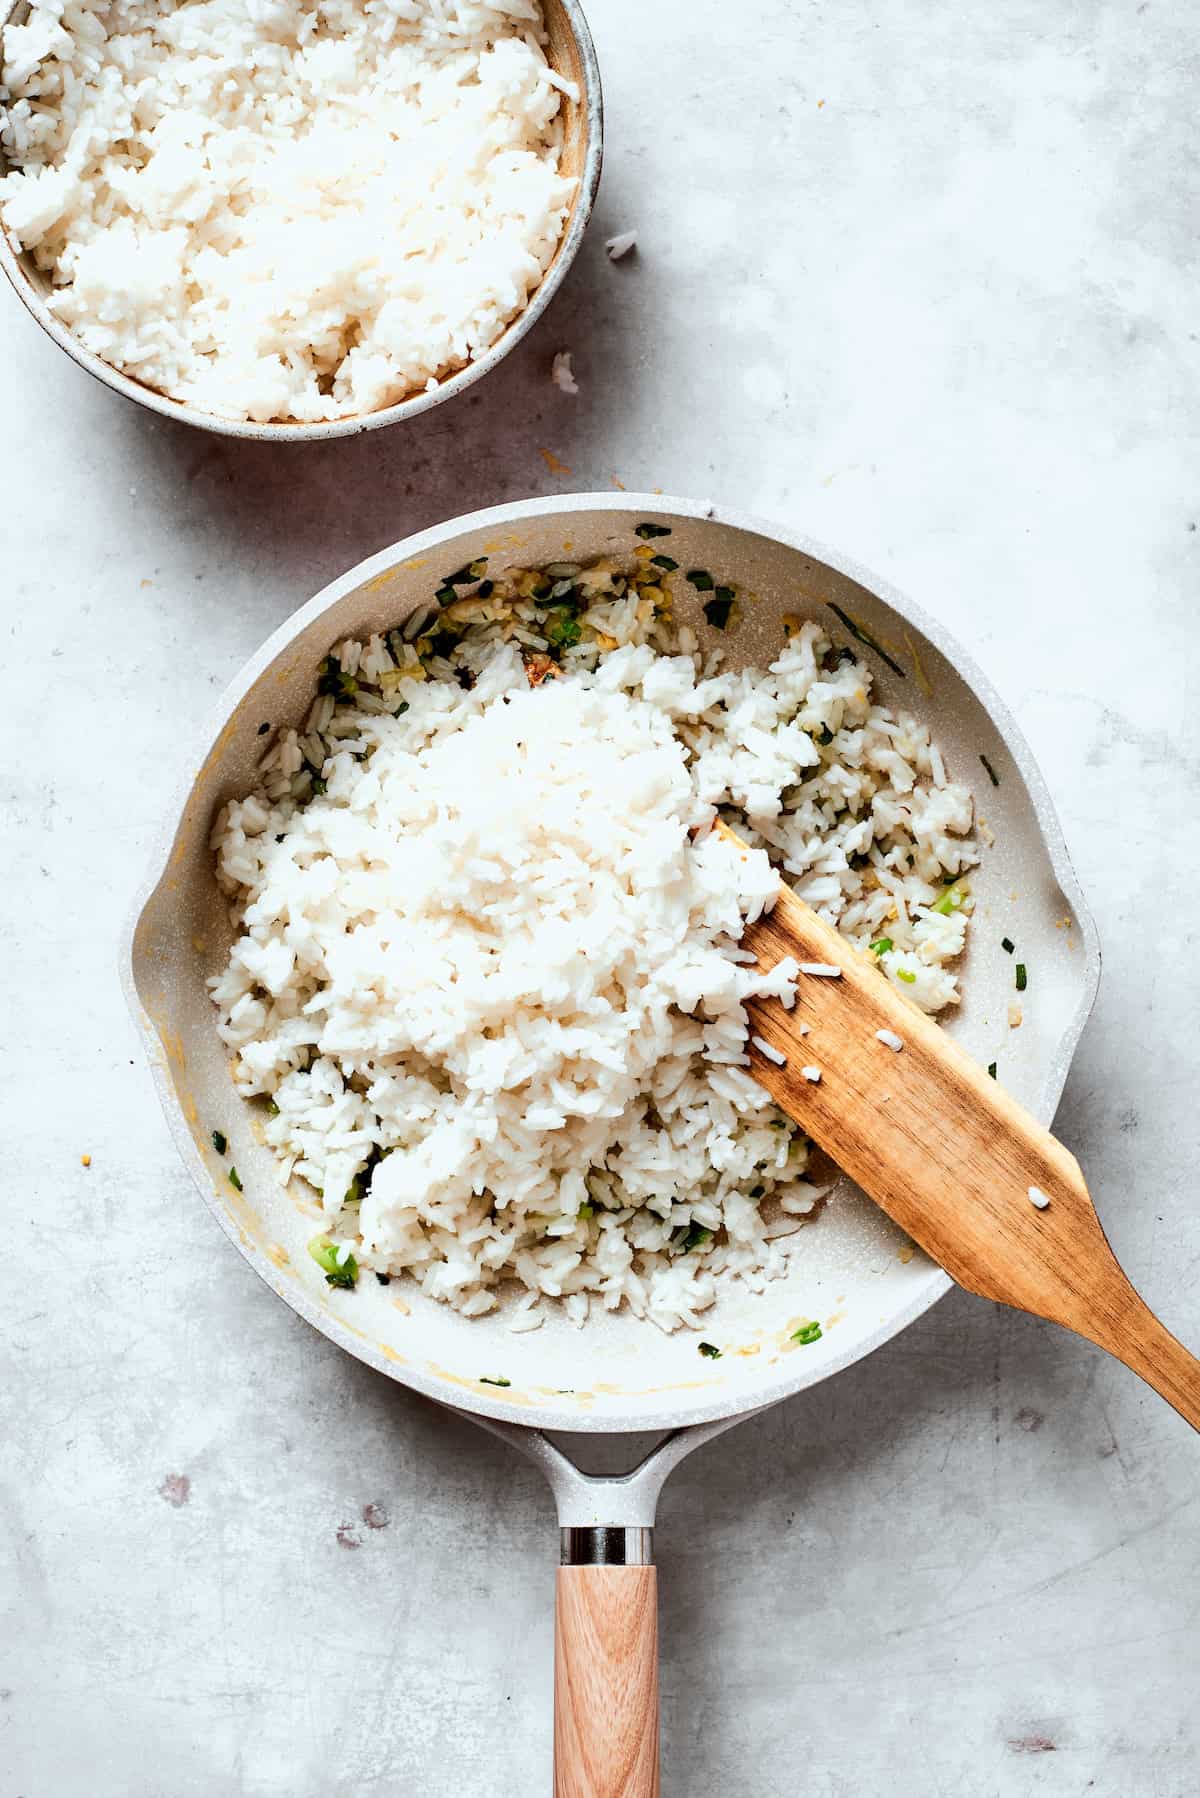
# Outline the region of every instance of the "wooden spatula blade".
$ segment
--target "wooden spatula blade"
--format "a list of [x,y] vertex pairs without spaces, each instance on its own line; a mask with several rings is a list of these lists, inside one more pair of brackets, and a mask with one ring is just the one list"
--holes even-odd
[[[800,973],[796,1007],[789,1012],[776,1000],[751,1001],[752,1030],[786,1060],[781,1066],[752,1046],[752,1072],[777,1102],[960,1286],[1064,1325],[1101,1345],[1135,1369],[1200,1430],[1200,1364],[1161,1325],[1132,1288],[1111,1252],[1076,1159],[936,1024],[896,991],[881,971],[785,887],[773,911],[749,927],[742,941],[766,970],[783,958],[840,969],[838,977]],[[895,1050],[879,1033],[902,1043]]]

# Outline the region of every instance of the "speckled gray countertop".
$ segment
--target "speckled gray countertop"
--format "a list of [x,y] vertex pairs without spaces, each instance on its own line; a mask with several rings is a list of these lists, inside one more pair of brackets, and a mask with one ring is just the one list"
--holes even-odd
[[[115,936],[185,744],[230,673],[288,611],[351,561],[428,522],[506,497],[624,484],[719,498],[792,523],[882,571],[952,627],[1012,703],[1049,779],[1106,948],[1106,979],[1059,1115],[1121,1258],[1170,1326],[1200,1342],[1194,809],[1200,768],[1195,21],[1184,0],[761,0],[750,45],[735,8],[704,0],[592,0],[608,103],[609,152],[597,219],[566,289],[535,336],[469,397],[401,429],[317,450],[232,446],[141,415],[88,380],[2,295],[5,630],[3,1163],[6,1206],[0,1789],[5,1798],[359,1798],[359,1794],[519,1795],[549,1790],[552,1513],[539,1477],[506,1448],[352,1363],[278,1304],[225,1244],[176,1161],[117,988]],[[675,1798],[1015,1798],[1024,1794],[1184,1798],[1200,1789],[1195,1637],[1200,1589],[1200,1441],[1129,1374],[1061,1332],[956,1294],[874,1359],[698,1453],[669,1484],[660,1518],[665,1792]],[[579,398],[550,385],[550,358],[573,350]],[[632,225],[639,253],[612,267],[602,239]]]

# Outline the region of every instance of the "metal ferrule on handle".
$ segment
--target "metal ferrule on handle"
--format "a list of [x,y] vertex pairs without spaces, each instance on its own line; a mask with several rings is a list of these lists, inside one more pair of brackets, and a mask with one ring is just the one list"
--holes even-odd
[[653,1562],[653,1529],[644,1527],[609,1526],[605,1527],[565,1527],[560,1530],[560,1564],[565,1567],[580,1566],[650,1566]]

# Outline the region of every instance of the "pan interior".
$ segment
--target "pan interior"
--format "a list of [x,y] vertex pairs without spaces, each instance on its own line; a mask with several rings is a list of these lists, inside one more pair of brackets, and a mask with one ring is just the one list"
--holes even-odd
[[[529,505],[397,547],[348,575],[290,621],[233,686],[209,751],[194,772],[174,836],[134,932],[131,966],[164,1101],[186,1159],[223,1225],[276,1290],[321,1329],[382,1370],[452,1403],[570,1431],[648,1429],[761,1405],[850,1363],[928,1307],[949,1282],[845,1180],[795,1241],[788,1275],[756,1294],[738,1286],[706,1315],[703,1332],[666,1335],[627,1314],[595,1314],[581,1330],[553,1314],[537,1332],[513,1335],[506,1328],[509,1307],[473,1321],[429,1300],[406,1278],[385,1288],[365,1277],[354,1292],[330,1292],[304,1246],[321,1222],[316,1200],[280,1190],[252,1108],[235,1096],[204,982],[222,961],[231,934],[207,842],[216,808],[253,785],[261,725],[297,722],[309,706],[317,663],[339,640],[392,626],[429,597],[447,571],[486,554],[496,567],[633,552],[636,525],[649,517],[671,528],[670,552],[683,568],[700,565],[754,596],[729,647],[736,660],[766,663],[782,639],[784,613],[820,619],[840,643],[855,629],[875,639],[896,666],[856,644],[873,670],[876,696],[929,720],[954,777],[972,786],[984,828],[961,1005],[948,1028],[1047,1122],[1054,1109],[1092,977],[1086,930],[1060,886],[1035,800],[1013,753],[1024,754],[927,634],[889,603],[814,555],[750,527],[622,502]],[[1000,946],[1007,936],[1030,971],[1018,1028],[1010,1022],[1015,959]],[[790,1341],[798,1320],[820,1319],[825,1334],[809,1347]],[[698,601],[678,576],[677,616],[689,621]],[[229,1137],[226,1160],[212,1150],[214,1129]],[[697,1354],[701,1338],[722,1348],[718,1361]],[[228,1162],[239,1169],[241,1195],[227,1181]]]

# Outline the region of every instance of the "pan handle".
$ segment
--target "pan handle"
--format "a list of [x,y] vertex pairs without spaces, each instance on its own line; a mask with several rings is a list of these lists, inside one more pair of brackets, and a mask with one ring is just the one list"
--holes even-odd
[[563,1528],[561,1565],[557,1574],[555,1657],[554,1798],[659,1798],[659,1721],[656,1569],[651,1565],[652,1530],[630,1528]]

